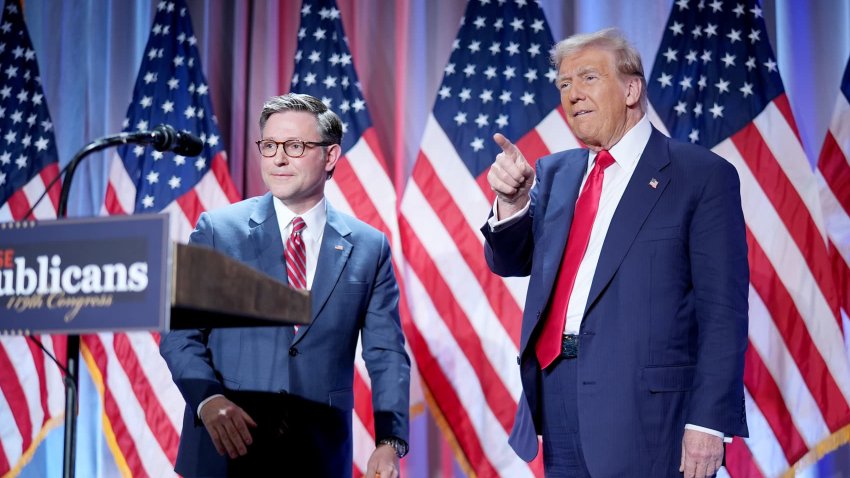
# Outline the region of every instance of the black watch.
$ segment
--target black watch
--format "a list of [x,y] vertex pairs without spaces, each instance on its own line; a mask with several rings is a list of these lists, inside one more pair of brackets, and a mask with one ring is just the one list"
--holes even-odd
[[388,445],[392,447],[399,458],[403,458],[408,452],[408,444],[403,440],[393,437],[388,438],[384,438],[378,441],[377,444],[378,446],[383,445]]

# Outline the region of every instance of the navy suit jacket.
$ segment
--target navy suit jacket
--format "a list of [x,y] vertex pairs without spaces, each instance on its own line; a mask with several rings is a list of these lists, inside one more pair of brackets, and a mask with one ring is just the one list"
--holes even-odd
[[[328,204],[326,224],[311,292],[312,324],[300,327],[296,337],[291,327],[269,327],[171,331],[161,340],[161,352],[187,404],[175,471],[186,476],[220,476],[227,472],[227,460],[216,452],[208,433],[196,415],[199,404],[213,394],[223,394],[227,390],[247,392],[284,392],[301,400],[329,406],[343,414],[343,429],[317,439],[329,462],[340,463],[339,476],[351,476],[352,448],[351,413],[353,406],[353,384],[354,362],[358,336],[362,337],[362,352],[371,380],[376,437],[408,438],[410,360],[406,353],[398,313],[399,292],[393,271],[388,241],[382,233],[354,218],[338,212]],[[189,242],[209,246],[283,282],[287,282],[283,244],[271,193],[202,214]],[[225,276],[208,280],[229,280]]]
[[[678,469],[685,423],[719,430],[729,436],[747,436],[743,386],[744,355],[747,345],[748,281],[747,248],[737,172],[732,165],[706,149],[668,139],[654,130],[612,219],[593,278],[580,330],[577,389],[580,437],[585,460],[592,476],[680,476]],[[500,276],[531,276],[523,316],[519,361],[523,391],[510,441],[517,454],[528,462],[536,456],[540,429],[540,370],[533,346],[545,320],[589,153],[579,149],[554,154],[538,160],[529,213],[517,222],[493,232],[487,224],[481,229],[486,239],[485,255],[491,269]]]

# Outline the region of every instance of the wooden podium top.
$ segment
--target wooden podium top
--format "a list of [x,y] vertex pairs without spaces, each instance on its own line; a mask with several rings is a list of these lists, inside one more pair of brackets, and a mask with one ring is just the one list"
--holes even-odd
[[279,281],[240,262],[208,248],[189,245],[177,244],[174,251],[172,299],[170,329],[290,325],[308,325],[311,320],[309,292],[292,289]]

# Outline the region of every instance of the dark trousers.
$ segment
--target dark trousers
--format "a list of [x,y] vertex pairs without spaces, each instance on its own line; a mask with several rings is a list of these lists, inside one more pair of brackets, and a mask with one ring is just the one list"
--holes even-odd
[[254,419],[258,426],[251,430],[252,444],[248,446],[248,454],[228,461],[228,477],[276,476],[305,476],[328,477],[351,476],[351,454],[346,420],[350,421],[350,415],[326,405],[307,401],[288,394],[253,392],[227,392],[228,398],[241,407]]
[[577,401],[577,358],[560,358],[547,369],[542,372],[542,432],[544,469],[546,478],[589,478],[590,476],[585,463],[580,442]]

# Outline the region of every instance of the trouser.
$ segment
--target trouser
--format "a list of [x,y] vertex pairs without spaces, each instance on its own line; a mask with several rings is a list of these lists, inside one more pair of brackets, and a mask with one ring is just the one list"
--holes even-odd
[[542,426],[544,470],[546,478],[590,478],[583,455],[579,433],[577,398],[577,349],[568,347],[566,343],[560,358],[542,372]]

